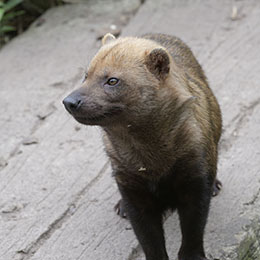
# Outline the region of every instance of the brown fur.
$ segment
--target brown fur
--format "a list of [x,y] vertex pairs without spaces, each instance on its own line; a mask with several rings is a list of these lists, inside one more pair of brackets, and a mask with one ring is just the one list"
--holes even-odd
[[[201,146],[210,147],[206,154],[216,170],[217,145],[221,131],[221,117],[218,104],[208,85],[206,78],[200,66],[187,46],[177,38],[162,39],[159,34],[155,37],[147,35],[145,39],[135,38],[124,38],[113,41],[103,47],[92,61],[89,70],[89,80],[93,74],[102,73],[106,70],[108,75],[110,74],[109,67],[113,72],[117,70],[117,75],[123,76],[127,71],[127,78],[132,85],[149,85],[161,91],[156,91],[149,97],[149,91],[140,93],[139,88],[131,89],[132,93],[127,97],[129,103],[141,100],[140,95],[148,95],[145,104],[136,104],[137,117],[139,113],[141,122],[137,121],[125,120],[121,124],[105,128],[106,133],[104,138],[107,152],[112,161],[114,168],[123,170],[135,167],[136,171],[142,167],[147,171],[138,171],[143,175],[156,178],[167,172],[176,158],[180,157],[194,146]],[[163,49],[169,53],[171,70],[167,78],[162,82],[158,81],[153,75],[139,65],[147,63],[147,55],[155,48]],[[215,178],[216,172],[212,172]],[[147,115],[143,114],[148,110]],[[132,127],[127,127],[130,123]]]
[[[209,87],[203,71],[190,50],[181,40],[175,37],[161,34],[153,34],[138,38],[130,37],[115,39],[110,35],[105,36],[102,47],[90,63],[87,77],[81,89],[75,91],[63,101],[67,109],[80,123],[91,125],[100,125],[104,131],[104,140],[106,151],[111,161],[114,175],[123,199],[122,203],[117,204],[121,212],[124,204],[135,232],[144,250],[147,260],[169,260],[165,248],[161,220],[161,216],[167,208],[178,209],[181,225],[183,238],[179,256],[180,260],[206,260],[203,245],[203,233],[206,222],[213,185],[216,178],[218,146],[222,126],[220,109],[216,99]],[[109,83],[112,77],[114,83],[112,87]]]

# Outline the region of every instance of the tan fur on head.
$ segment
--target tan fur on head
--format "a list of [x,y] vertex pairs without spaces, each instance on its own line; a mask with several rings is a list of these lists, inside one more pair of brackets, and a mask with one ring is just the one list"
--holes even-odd
[[[166,56],[168,62],[161,62],[166,65],[164,68],[166,69],[167,66],[166,64],[174,66],[174,65],[170,56],[164,47],[153,41],[145,39],[133,37],[127,37],[115,39],[114,40],[113,35],[109,42],[109,33],[103,39],[104,44],[97,54],[92,60],[89,67],[88,72],[89,76],[101,74],[105,71],[107,75],[120,77],[118,75],[127,74],[127,79],[130,78],[130,75],[135,75],[133,80],[140,80],[139,84],[143,83],[146,78],[149,78],[149,82],[144,83],[146,84],[151,85],[151,81],[158,85],[158,80],[162,79],[167,74],[165,70],[161,71],[159,71],[151,65],[147,56],[153,57],[153,55],[150,56],[151,53],[156,54],[151,51],[157,49],[161,50],[154,56],[162,57]],[[162,51],[166,55],[159,55]],[[146,67],[149,63],[150,66]],[[137,84],[137,82],[131,84]],[[146,73],[149,71],[151,73]],[[131,74],[128,72],[131,71]]]
[[[221,133],[221,116],[217,101],[208,86],[206,78],[201,68],[189,48],[178,38],[162,35],[152,35],[145,38],[129,37],[121,37],[117,39],[110,32],[104,36],[102,41],[103,45],[90,63],[88,70],[88,76],[80,92],[86,101],[82,107],[82,119],[87,115],[91,115],[89,120],[93,120],[104,114],[104,121],[89,121],[83,124],[93,124],[104,126],[109,136],[106,146],[110,157],[115,159],[115,166],[119,161],[128,169],[134,166],[137,170],[148,165],[155,173],[154,178],[161,176],[161,172],[167,172],[176,158],[186,154],[187,150],[194,149],[199,145],[201,149],[205,149],[208,157],[212,160],[211,164],[215,167],[211,174],[215,175],[216,169],[216,161],[217,151],[216,146]],[[119,81],[117,86],[109,86],[108,82],[110,78],[115,78]],[[119,149],[114,150],[113,145],[110,141],[110,137]],[[208,150],[203,146],[214,147]],[[120,111],[118,114],[113,115],[114,111]],[[117,151],[123,151],[120,155]]]
[[109,33],[107,33],[102,39],[102,45],[108,44],[107,43],[112,41],[116,39],[116,38],[113,34]]

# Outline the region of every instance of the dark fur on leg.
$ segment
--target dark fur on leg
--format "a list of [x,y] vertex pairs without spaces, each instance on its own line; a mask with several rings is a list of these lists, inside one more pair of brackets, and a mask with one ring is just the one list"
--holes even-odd
[[180,260],[206,260],[203,244],[203,239],[204,231],[207,220],[211,196],[211,192],[210,185],[205,181],[205,177],[199,179],[194,181],[194,184],[189,184],[189,189],[185,189],[186,195],[190,199],[186,201],[184,200],[179,204],[178,209],[180,220],[182,235],[182,244],[178,255]]
[[[155,200],[153,194],[143,187],[135,184],[134,190],[126,186],[118,184],[118,186],[122,196],[124,203],[125,210],[130,221],[134,231],[142,247],[146,257],[146,260],[167,260],[169,259],[166,251],[165,244],[164,234],[162,220],[162,210],[160,210],[154,200]],[[146,201],[146,203],[142,202]]]

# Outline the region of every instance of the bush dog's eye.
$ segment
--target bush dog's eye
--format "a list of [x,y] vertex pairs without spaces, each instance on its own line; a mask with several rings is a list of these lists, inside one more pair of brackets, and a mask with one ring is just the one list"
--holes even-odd
[[109,78],[107,82],[105,83],[111,86],[115,86],[119,81],[119,79],[115,78]]

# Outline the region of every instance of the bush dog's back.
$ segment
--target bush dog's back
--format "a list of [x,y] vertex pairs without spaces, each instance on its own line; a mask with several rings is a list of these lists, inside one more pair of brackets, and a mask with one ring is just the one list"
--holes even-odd
[[180,260],[199,260],[206,259],[203,247],[203,235],[206,222],[212,193],[217,193],[220,187],[220,182],[216,180],[217,158],[217,147],[221,132],[221,113],[217,102],[209,87],[204,73],[188,47],[179,39],[172,36],[160,34],[150,34],[138,39],[130,37],[116,39],[112,34],[108,34],[102,39],[103,45],[90,64],[86,78],[81,88],[73,92],[63,101],[66,108],[78,122],[88,125],[98,125],[103,128],[106,151],[111,161],[114,176],[119,188],[122,198],[117,205],[118,214],[129,218],[135,233],[144,251],[147,260],[167,260],[168,256],[166,251],[162,223],[163,213],[168,209],[177,209],[180,219],[182,234],[182,244],[178,255]]

